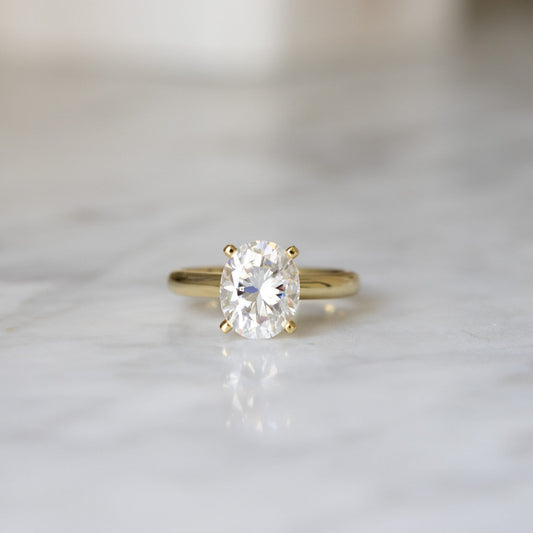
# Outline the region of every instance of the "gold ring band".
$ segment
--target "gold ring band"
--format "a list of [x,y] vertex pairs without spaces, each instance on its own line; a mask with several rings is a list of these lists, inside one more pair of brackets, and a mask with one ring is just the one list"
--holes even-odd
[[[305,268],[299,268],[300,282],[300,299],[332,299],[346,297],[354,295],[358,292],[360,284],[357,273],[341,270]],[[220,283],[223,267],[200,267],[196,268],[188,268],[175,271],[170,274],[168,280],[170,290],[181,295],[195,297],[218,298],[220,294]]]

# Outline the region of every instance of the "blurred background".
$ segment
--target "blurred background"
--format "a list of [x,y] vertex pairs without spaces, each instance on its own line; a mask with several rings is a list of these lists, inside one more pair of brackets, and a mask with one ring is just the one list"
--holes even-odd
[[[533,468],[533,102],[533,3],[525,0],[99,0],[0,0],[0,530],[4,532],[207,531],[302,532],[528,532],[532,530]],[[167,272],[178,267],[223,262],[222,247],[263,238],[300,248],[299,264],[357,269],[362,278],[362,293],[352,301],[303,303],[299,311],[297,333],[264,344],[221,335],[218,302],[190,302],[167,293]]]
[[312,67],[323,69],[346,64],[356,59],[383,57],[418,57],[445,51],[455,52],[475,37],[488,36],[507,40],[530,34],[531,2],[524,0],[332,0],[258,0],[251,2],[232,0],[223,3],[209,0],[195,2],[159,0],[149,4],[140,1],[78,2],[23,0],[1,0],[0,41],[2,57],[7,63],[80,68],[135,68],[148,73],[162,70],[181,75],[236,77],[266,76]]

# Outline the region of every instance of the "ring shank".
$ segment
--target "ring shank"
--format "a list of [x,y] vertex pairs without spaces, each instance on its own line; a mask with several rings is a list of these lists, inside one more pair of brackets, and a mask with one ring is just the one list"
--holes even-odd
[[[340,298],[354,295],[358,292],[360,284],[357,273],[341,270],[306,268],[299,268],[300,284],[300,299],[327,299]],[[195,297],[218,298],[220,294],[220,283],[223,267],[200,267],[196,268],[187,268],[172,272],[169,276],[168,281],[170,290],[181,295]]]

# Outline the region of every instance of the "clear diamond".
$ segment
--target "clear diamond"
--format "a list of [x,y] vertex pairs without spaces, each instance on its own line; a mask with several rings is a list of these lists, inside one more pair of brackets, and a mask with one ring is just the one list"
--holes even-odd
[[294,316],[299,301],[300,285],[298,270],[285,251],[275,243],[267,241],[254,241],[242,245],[226,264],[222,273],[220,290],[222,311],[236,332],[245,337],[255,339],[264,339],[273,337],[281,332],[285,323]]

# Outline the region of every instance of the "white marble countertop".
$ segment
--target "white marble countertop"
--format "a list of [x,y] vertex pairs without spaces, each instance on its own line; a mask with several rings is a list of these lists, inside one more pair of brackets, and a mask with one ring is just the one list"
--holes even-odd
[[[328,532],[527,532],[533,524],[533,89],[526,69],[507,65],[505,71],[468,63],[364,69],[355,74],[268,83],[215,85],[3,70],[0,82],[0,526],[2,532]],[[299,265],[355,268],[362,277],[362,293],[354,300],[301,303],[296,334],[258,343],[219,333],[221,314],[215,303],[184,300],[167,292],[165,275],[175,267],[223,262],[222,246],[259,238],[299,245]]]

